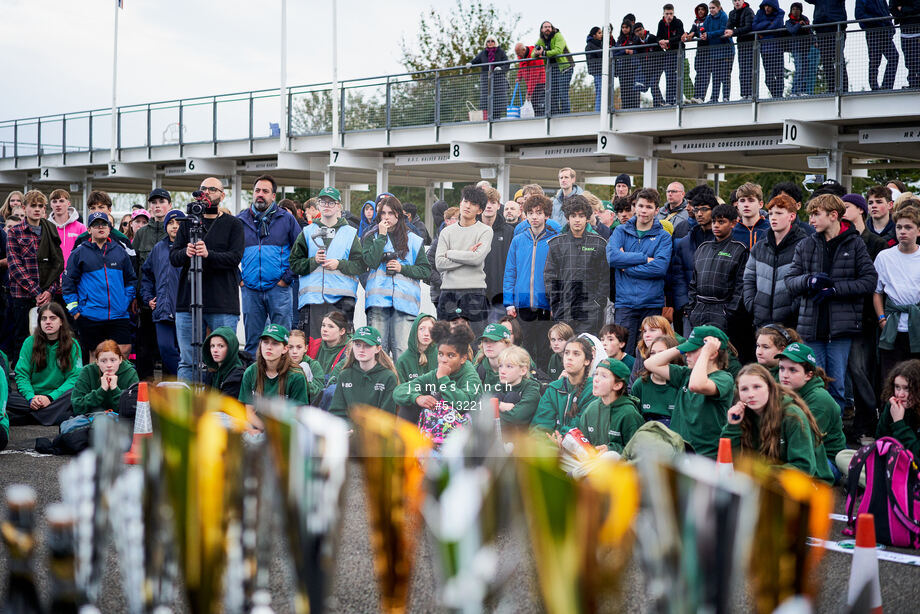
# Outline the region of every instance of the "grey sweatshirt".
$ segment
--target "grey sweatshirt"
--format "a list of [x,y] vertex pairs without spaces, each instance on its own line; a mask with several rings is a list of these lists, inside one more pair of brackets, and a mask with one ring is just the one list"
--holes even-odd
[[[471,226],[463,227],[458,223],[447,226],[440,232],[436,254],[436,267],[441,275],[441,290],[478,289],[486,289],[484,266],[485,257],[490,253],[493,231],[490,227],[478,221]],[[469,249],[477,243],[481,244],[474,253]]]

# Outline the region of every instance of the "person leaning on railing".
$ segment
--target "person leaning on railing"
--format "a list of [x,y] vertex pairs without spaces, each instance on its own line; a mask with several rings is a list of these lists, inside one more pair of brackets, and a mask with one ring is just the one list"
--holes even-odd
[[837,23],[847,21],[846,5],[844,0],[805,0],[815,6],[813,18],[823,74],[827,93],[833,93],[838,91],[837,73],[839,69],[841,80],[838,89],[843,92],[848,91],[848,76],[845,62],[837,63],[837,36],[845,36],[845,25]]
[[901,49],[904,56],[904,61],[908,71],[907,79],[909,87],[913,89],[920,88],[920,0],[891,0],[890,10],[901,30],[900,33]]
[[[470,65],[481,65],[480,80],[480,109],[488,109],[488,117],[491,120],[503,117],[508,98],[508,84],[505,74],[508,68],[508,58],[504,50],[498,46],[497,38],[490,33],[485,40],[485,48],[481,51],[470,61]],[[489,106],[490,80],[491,79],[491,104]]]
[[543,49],[542,55],[547,57],[551,65],[549,72],[549,76],[551,87],[552,114],[570,114],[569,87],[573,73],[573,61],[568,55],[570,51],[562,34],[551,22],[545,21],[541,24],[540,36],[535,44]]
[[523,82],[526,89],[526,99],[531,101],[536,118],[545,114],[545,83],[546,79],[545,62],[542,56],[542,47],[539,51],[533,46],[527,46],[519,42],[515,47],[515,52],[519,60],[517,75],[517,80]]
[[[865,32],[869,63],[868,73],[871,90],[889,90],[893,89],[896,74],[900,57],[893,42],[894,30],[891,19],[882,19],[890,16],[891,12],[885,0],[856,0],[855,13],[856,20],[861,20],[860,26]],[[880,87],[878,79],[878,74],[882,56],[886,58],[886,68]]]
[[814,50],[814,34],[810,26],[810,20],[802,13],[803,7],[801,2],[792,2],[785,27],[791,38],[787,47],[791,53],[795,68],[790,95],[795,96],[814,93],[813,88],[814,79],[812,75],[816,69],[811,60],[811,55]]
[[[754,18],[754,13],[750,6],[743,0],[733,0],[733,10],[729,13],[727,26],[722,35],[727,38],[737,37],[740,93],[743,99],[751,99],[752,85],[752,78],[753,46],[754,36],[751,32]],[[729,73],[726,83],[730,77],[730,66]]]

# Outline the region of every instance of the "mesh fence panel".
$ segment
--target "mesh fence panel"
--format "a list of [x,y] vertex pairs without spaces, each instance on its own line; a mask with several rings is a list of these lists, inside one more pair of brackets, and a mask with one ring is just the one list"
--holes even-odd
[[434,124],[436,120],[437,77],[432,73],[426,73],[416,78],[406,76],[397,81],[390,81],[390,127],[396,128],[401,127],[429,125]]

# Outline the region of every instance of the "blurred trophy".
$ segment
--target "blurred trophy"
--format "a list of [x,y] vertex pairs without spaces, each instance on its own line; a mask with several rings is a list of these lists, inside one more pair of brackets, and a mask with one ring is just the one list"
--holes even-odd
[[539,439],[523,438],[514,443],[517,471],[545,608],[552,614],[609,611],[619,579],[630,558],[633,538],[633,525],[639,505],[638,477],[631,465],[611,460],[597,463],[583,480],[575,480],[564,473],[559,464],[557,446]]
[[352,408],[351,417],[354,422],[360,448],[360,457],[363,464],[375,570],[379,585],[382,610],[387,613],[405,612],[407,604],[410,578],[414,559],[420,507],[424,495],[422,484],[424,474],[422,463],[432,444],[415,425],[381,409],[360,405]]
[[348,455],[348,426],[344,420],[317,408],[297,407],[279,400],[259,399],[255,408],[265,424],[265,431],[272,454],[278,485],[283,496],[289,547],[294,560],[298,586],[295,601],[295,610],[298,614],[317,613],[325,611],[325,601],[334,570],[334,558],[341,518],[341,496],[345,480]]

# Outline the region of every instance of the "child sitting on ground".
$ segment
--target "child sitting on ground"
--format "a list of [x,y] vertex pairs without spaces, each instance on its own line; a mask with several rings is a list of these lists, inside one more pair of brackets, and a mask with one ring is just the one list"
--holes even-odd
[[342,368],[338,375],[336,388],[329,411],[333,414],[346,419],[348,411],[354,404],[363,403],[396,414],[396,408],[393,398],[393,392],[398,383],[395,367],[389,355],[381,350],[381,334],[373,327],[365,326],[356,330],[352,338],[351,348]]
[[315,403],[324,387],[325,376],[321,364],[306,353],[308,341],[304,332],[297,328],[289,332],[288,341],[288,351],[289,359],[295,364],[299,365],[307,381],[308,395],[311,403]]
[[575,426],[581,413],[593,399],[590,369],[594,356],[594,346],[587,338],[579,337],[566,342],[563,352],[563,375],[549,384],[541,399],[531,424],[532,428],[543,431],[551,435],[563,435]]
[[498,368],[500,354],[512,345],[510,331],[502,325],[493,323],[486,326],[482,335],[479,339],[481,351],[476,361],[476,371],[479,378],[482,383],[484,392],[488,393],[493,392],[499,381]]
[[532,420],[540,400],[540,384],[531,377],[531,359],[526,350],[517,346],[512,346],[502,350],[498,360],[499,365],[498,369],[499,383],[493,393],[499,404],[499,415],[503,432],[507,430],[518,431],[526,431]]
[[136,370],[124,357],[118,344],[112,340],[104,340],[95,349],[95,361],[82,369],[71,394],[71,400],[75,416],[79,415],[108,410],[117,411],[122,392],[139,381]]
[[615,324],[607,324],[600,329],[599,336],[608,357],[613,358],[622,362],[632,371],[635,363],[635,358],[625,353],[624,350],[628,343],[629,337],[629,331],[623,326]]
[[[671,420],[675,405],[678,390],[672,386],[663,378],[656,374],[643,369],[640,376],[633,382],[630,393],[640,400],[641,413],[646,421],[656,420],[667,426],[670,426]],[[653,341],[649,348],[649,357],[677,346],[679,342],[673,337],[662,335]],[[672,359],[671,364],[684,365],[683,357],[679,354]]]
[[768,324],[757,330],[755,337],[756,341],[755,352],[757,363],[768,369],[776,380],[779,381],[779,356],[789,344],[802,341],[795,329],[789,329],[777,324]]
[[243,375],[247,366],[244,361],[239,350],[239,343],[235,333],[230,327],[219,327],[206,338],[202,348],[202,359],[208,370],[205,375],[206,383],[223,394],[235,398],[239,396]]
[[287,346],[288,342],[288,330],[282,326],[275,324],[268,324],[261,334],[255,363],[247,368],[243,376],[238,400],[246,406],[248,420],[253,430],[262,430],[262,423],[255,413],[253,404],[256,396],[287,399],[295,403],[305,405],[309,403],[306,380],[299,366],[289,359]]
[[561,377],[563,372],[562,363],[562,357],[565,346],[568,341],[574,337],[574,331],[571,326],[563,322],[552,325],[548,332],[548,339],[552,353],[545,372],[550,383]]
[[630,371],[624,362],[608,357],[598,365],[592,378],[592,392],[597,401],[588,405],[581,414],[577,422],[578,427],[586,438],[601,451],[612,451],[621,454],[627,443],[643,423],[636,399],[628,394],[627,387]]
[[437,363],[437,346],[432,342],[431,333],[435,320],[431,315],[419,313],[410,331],[407,350],[400,355],[396,362],[397,374],[400,382],[408,382],[428,372],[436,369]]

